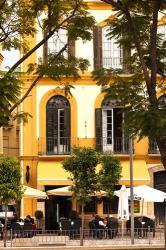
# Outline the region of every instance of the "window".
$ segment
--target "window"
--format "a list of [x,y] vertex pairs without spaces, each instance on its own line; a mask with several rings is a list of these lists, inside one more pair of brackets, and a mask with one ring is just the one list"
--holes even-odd
[[[96,197],[92,197],[91,200],[92,201],[87,202],[84,207],[84,212],[87,213],[96,213],[97,211],[97,204]],[[81,213],[81,206],[79,206],[79,213]]]
[[54,96],[47,102],[46,111],[46,125],[47,123],[46,130],[46,136],[47,154],[69,154],[70,150],[70,105],[68,101],[65,97],[61,96]]
[[120,48],[116,42],[115,38],[111,38],[107,37],[108,29],[108,27],[104,27],[103,29],[102,27],[102,45],[103,63],[103,67],[106,68],[114,68],[114,69],[118,68],[122,68],[123,58],[123,52],[122,48]]
[[[158,26],[158,31],[157,29],[158,34],[162,34],[162,40],[165,41],[166,41],[166,25],[162,25]],[[161,60],[163,61],[162,62],[166,63],[166,58],[165,58]],[[166,74],[165,70],[164,69],[164,74]]]
[[48,41],[47,43],[48,45],[47,44],[48,48],[48,54],[51,53],[56,53],[60,51],[67,42],[68,41],[67,36],[67,31],[62,29],[61,29],[53,35]]
[[118,45],[115,38],[111,38],[111,39],[107,37],[108,30],[108,26],[104,27],[101,27],[95,26],[93,30],[94,53],[94,69],[98,69],[102,67],[106,68],[121,69],[123,68],[123,49],[120,47]]
[[[155,188],[161,191],[166,192],[166,171],[159,171],[154,173],[154,188]],[[158,202],[157,204],[157,201],[154,205],[155,211],[155,215],[156,221],[160,224],[164,224],[165,216],[165,212],[164,203],[160,203]]]
[[75,53],[75,41],[71,40],[68,39],[67,32],[65,29],[59,29],[53,36],[48,39],[48,40],[44,45],[44,58],[45,62],[48,54],[49,55],[51,53],[58,53],[68,42],[68,51],[65,50],[63,53],[63,56],[66,57],[69,55],[67,54],[73,55],[74,57]]
[[166,38],[166,25],[161,25],[159,26],[158,27],[158,31],[157,29],[158,34],[163,34],[164,41]]
[[101,107],[100,109],[96,109],[96,146],[97,150],[104,152],[108,152],[119,153],[119,154],[124,153],[128,153],[128,138],[124,136],[123,126],[125,119],[125,114],[120,106],[120,101],[116,100],[111,100],[107,97],[102,103]]
[[160,96],[158,100],[159,106],[160,109],[165,108],[166,108],[166,94],[165,94],[161,96]]
[[116,196],[114,196],[112,200],[111,198],[111,200],[106,197],[103,197],[103,213],[106,214],[117,214],[118,212],[118,199],[120,199]]
[[[159,147],[158,149],[157,143],[155,138],[149,138],[149,154],[160,154]],[[166,94],[162,95],[158,98],[158,106],[160,110],[165,109],[166,109]]]

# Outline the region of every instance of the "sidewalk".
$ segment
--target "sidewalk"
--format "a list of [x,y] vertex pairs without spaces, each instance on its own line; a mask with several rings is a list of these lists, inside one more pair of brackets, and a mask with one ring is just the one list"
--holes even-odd
[[88,246],[69,247],[63,246],[65,247],[59,246],[54,246],[36,247],[5,247],[7,248],[2,247],[1,250],[36,250],[47,250],[45,249],[52,250],[87,250],[118,250],[116,249],[125,250],[129,250],[127,249],[134,250],[164,250],[164,246],[156,245],[150,246],[141,245],[143,246],[134,245],[132,246],[130,245],[126,246],[102,246],[98,247],[90,246],[86,247]]

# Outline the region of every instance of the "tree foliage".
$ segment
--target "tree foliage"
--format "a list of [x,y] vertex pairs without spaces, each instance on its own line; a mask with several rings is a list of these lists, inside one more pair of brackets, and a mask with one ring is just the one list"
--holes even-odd
[[74,198],[79,201],[84,203],[90,199],[89,195],[93,194],[97,189],[98,191],[98,179],[96,173],[96,167],[99,161],[99,156],[97,152],[94,149],[90,148],[74,148],[72,158],[68,159],[69,160],[64,161],[63,165],[64,169],[70,173],[71,175],[70,179],[72,180],[74,184],[71,188],[74,194],[73,193],[73,198]]
[[103,155],[102,154],[100,161],[102,166],[98,173],[98,176],[100,185],[100,189],[107,192],[107,197],[112,198],[113,196],[113,192],[115,189],[115,185],[119,182],[121,175],[122,168],[119,160],[111,155],[107,154]]
[[[114,189],[115,184],[120,180],[121,166],[119,160],[114,158],[113,156],[107,155],[101,156],[96,150],[92,148],[81,147],[77,147],[73,149],[73,153],[72,157],[68,159],[63,162],[63,166],[66,171],[70,173],[70,178],[73,182],[73,186],[71,186],[71,191],[73,191],[73,198],[80,202],[82,209],[82,228],[84,228],[84,207],[85,203],[89,201],[94,194],[95,197],[95,192],[100,191],[102,187],[102,189],[107,192],[108,197],[112,197]],[[80,239],[80,245],[83,245],[83,230],[82,230]],[[101,164],[101,169],[97,172],[97,164]]]
[[[0,114],[0,127],[8,123],[10,117],[23,117],[23,114],[16,113],[12,113],[29,94],[38,81],[44,76],[48,76],[54,79],[58,80],[66,76],[75,80],[79,78],[80,76],[78,72],[87,70],[88,64],[87,60],[76,58],[69,54],[69,57],[65,56],[65,51],[69,51],[69,41],[78,39],[89,40],[91,39],[91,29],[94,23],[94,19],[90,16],[86,10],[82,0],[54,0],[48,1],[42,0],[20,1],[18,0],[6,1],[1,0],[0,3],[1,10],[0,21],[0,42],[2,49],[12,50],[12,48],[21,50],[23,55],[8,71],[3,74],[0,80],[1,97]],[[48,54],[46,60],[41,59],[39,64],[30,64],[26,74],[35,75],[35,80],[31,83],[29,88],[20,99],[20,94],[22,91],[20,79],[22,75],[18,74],[18,70],[23,62],[36,51],[47,42],[50,38],[56,34],[58,35],[60,30],[66,30],[68,39],[58,51]],[[32,47],[29,46],[29,38],[35,36],[39,31],[45,35],[39,42]],[[71,83],[60,83],[65,89],[65,91],[69,89],[66,85]],[[34,24],[37,22],[38,26]]]
[[0,157],[0,196],[1,204],[7,205],[8,204],[12,201],[15,201],[21,199],[22,192],[22,188],[20,184],[21,174],[20,166],[18,164],[17,160],[13,158],[9,157]]
[[[108,196],[112,196],[115,186],[118,182],[121,176],[121,168],[120,161],[116,158],[109,154],[103,155],[99,154],[96,150],[92,148],[78,147],[73,149],[73,154],[71,158],[64,161],[63,166],[65,170],[71,174],[70,178],[74,184],[71,188],[73,192],[73,198],[84,203],[90,199],[90,196],[95,195],[95,192],[102,190],[106,191]],[[100,164],[101,166],[97,172],[97,165]]]
[[1,156],[0,159],[0,200],[1,204],[5,205],[6,209],[5,216],[4,235],[4,246],[6,246],[6,241],[7,223],[7,205],[12,202],[20,200],[23,192],[22,187],[20,183],[21,175],[21,170],[16,159],[11,157],[7,157]]
[[112,69],[100,69],[94,72],[94,78],[102,87],[104,92],[113,99],[117,99],[121,101],[121,106],[127,111],[127,115],[125,125],[127,132],[129,131],[131,136],[142,138],[142,137],[147,136],[157,142],[161,155],[161,161],[166,169],[166,103],[160,104],[160,99],[157,97],[165,93],[165,74],[166,66],[165,62],[166,54],[166,42],[164,36],[158,32],[158,24],[159,14],[164,13],[165,11],[166,1],[156,0],[133,1],[127,0],[100,0],[113,6],[114,18],[111,18],[108,22],[108,37],[110,38],[114,37],[125,52],[124,65],[123,69],[116,70]]

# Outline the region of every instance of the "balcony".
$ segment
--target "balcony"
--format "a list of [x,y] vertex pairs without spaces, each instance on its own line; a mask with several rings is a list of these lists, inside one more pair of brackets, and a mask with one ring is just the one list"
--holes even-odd
[[123,58],[121,57],[103,57],[103,67],[108,68],[118,69],[122,69],[123,65]]
[[39,138],[38,141],[38,154],[41,155],[70,155],[71,153],[71,147],[76,146],[78,146],[78,138],[62,137],[49,137],[45,138]]
[[116,137],[112,139],[111,137],[102,137],[100,138],[96,138],[96,149],[100,152],[110,152],[114,154],[129,154],[129,138],[127,137]]
[[159,149],[157,145],[156,141],[151,139],[150,141],[149,139],[149,148],[148,153],[151,154],[160,154]]
[[[38,154],[41,155],[48,155],[46,156],[53,155],[70,155],[71,153],[72,147],[76,146],[88,146],[86,141],[84,145],[80,144],[80,138],[62,137],[56,138],[58,137],[49,137],[45,138],[39,138],[38,141]],[[101,137],[103,138],[98,138],[94,139],[95,144],[94,142],[93,148],[94,146],[98,151],[102,153],[106,152],[110,152],[114,154],[129,154],[129,139],[127,138],[122,138],[118,137],[113,139],[108,137]],[[89,138],[81,138],[81,140],[86,140]]]

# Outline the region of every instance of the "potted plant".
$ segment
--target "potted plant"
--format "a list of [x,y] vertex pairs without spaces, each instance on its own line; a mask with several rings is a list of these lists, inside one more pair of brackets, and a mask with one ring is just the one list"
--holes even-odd
[[43,214],[43,211],[39,210],[36,210],[35,213],[36,222],[36,226],[37,230],[38,230],[42,231],[42,227],[43,223],[42,224],[43,221],[43,216],[44,218]]

